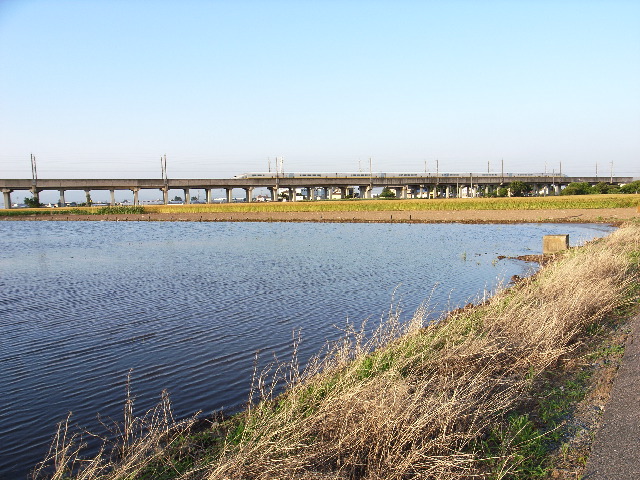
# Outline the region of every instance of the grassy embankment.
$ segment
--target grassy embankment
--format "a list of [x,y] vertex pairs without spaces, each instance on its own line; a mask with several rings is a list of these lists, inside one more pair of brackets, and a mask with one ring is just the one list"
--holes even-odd
[[365,200],[277,202],[264,202],[221,204],[173,205],[161,205],[130,207],[76,207],[72,208],[0,210],[0,216],[67,215],[96,215],[168,213],[275,212],[346,212],[369,211],[449,211],[472,210],[518,210],[628,208],[640,205],[640,195],[621,195],[599,195],[501,198],[450,199],[372,200]]
[[287,383],[286,393],[272,399],[266,375],[255,375],[255,388],[250,406],[243,413],[200,429],[194,418],[174,423],[166,395],[157,409],[137,419],[133,415],[131,399],[127,399],[120,443],[95,458],[77,461],[78,440],[62,425],[51,454],[57,469],[52,478],[103,479],[384,479],[546,478],[564,463],[574,473],[582,469],[588,448],[575,452],[571,439],[586,432],[568,422],[577,403],[591,392],[590,380],[596,376],[602,359],[620,355],[623,343],[609,340],[637,306],[639,295],[640,225],[623,226],[608,237],[562,254],[533,277],[495,295],[482,305],[454,312],[435,324],[423,326],[424,311],[417,312],[412,321],[400,326],[394,311],[368,341],[354,331],[298,374],[294,363],[274,366],[271,378]]

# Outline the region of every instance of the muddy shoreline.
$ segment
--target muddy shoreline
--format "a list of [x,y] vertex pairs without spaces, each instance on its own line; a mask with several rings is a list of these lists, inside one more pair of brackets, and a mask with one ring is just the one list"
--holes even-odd
[[185,212],[129,214],[87,215],[61,214],[0,216],[0,220],[7,221],[176,221],[199,222],[303,222],[358,223],[471,223],[475,224],[490,223],[604,223],[618,225],[630,220],[640,218],[637,208],[611,208],[605,209],[483,210],[468,210],[446,211],[442,210],[406,211],[360,211],[310,212],[215,212],[189,213]]

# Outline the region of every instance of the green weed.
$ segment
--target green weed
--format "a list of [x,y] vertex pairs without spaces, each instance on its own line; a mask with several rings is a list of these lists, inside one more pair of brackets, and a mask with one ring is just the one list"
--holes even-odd
[[487,459],[491,473],[490,478],[501,479],[518,479],[516,480],[543,478],[548,475],[549,468],[544,465],[548,451],[547,442],[544,435],[526,415],[514,415],[508,417],[504,425],[496,427],[490,431],[486,439],[477,443],[476,447]]
[[145,207],[141,206],[108,206],[106,207],[101,207],[95,210],[90,212],[91,214],[102,215],[127,214],[141,214],[145,213]]
[[614,356],[621,356],[624,354],[625,346],[623,345],[609,345],[602,347],[596,351],[589,354],[587,358],[591,360],[595,360],[605,358],[605,359]]

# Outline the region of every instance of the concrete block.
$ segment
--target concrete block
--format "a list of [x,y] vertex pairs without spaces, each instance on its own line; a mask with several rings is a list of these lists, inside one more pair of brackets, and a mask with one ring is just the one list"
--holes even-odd
[[555,253],[569,248],[569,234],[563,234],[561,235],[547,235],[543,236],[543,254]]

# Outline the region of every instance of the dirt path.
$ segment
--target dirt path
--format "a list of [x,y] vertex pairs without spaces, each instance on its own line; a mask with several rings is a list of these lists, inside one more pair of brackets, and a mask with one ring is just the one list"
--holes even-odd
[[619,224],[632,219],[640,219],[640,213],[637,208],[611,208],[613,209],[510,210],[408,211],[365,211],[343,212],[226,212],[204,213],[182,213],[178,211],[170,213],[156,213],[109,215],[67,215],[63,213],[54,215],[38,215],[7,217],[0,216],[0,220],[114,221],[262,221],[285,222],[385,222],[448,223],[452,222],[469,223],[538,223],[548,222],[605,223]]

